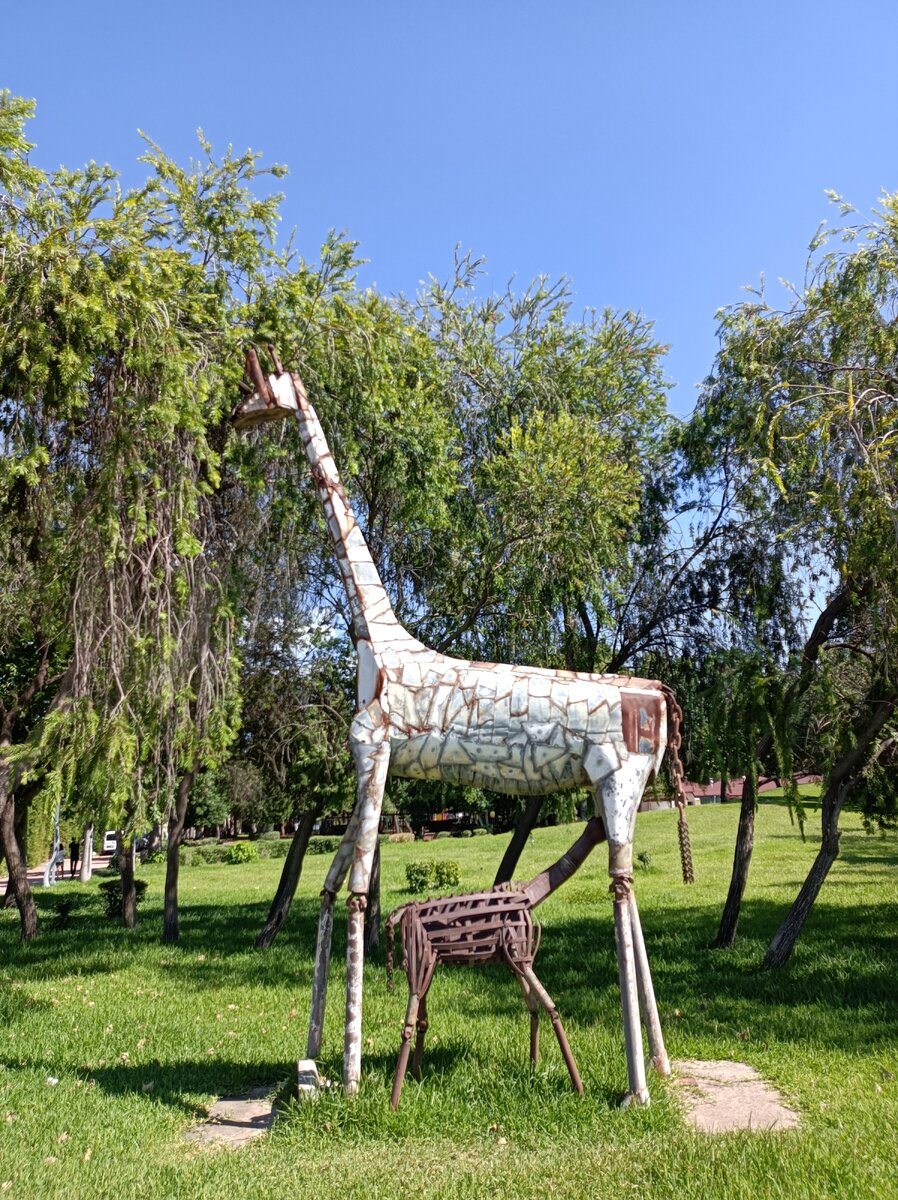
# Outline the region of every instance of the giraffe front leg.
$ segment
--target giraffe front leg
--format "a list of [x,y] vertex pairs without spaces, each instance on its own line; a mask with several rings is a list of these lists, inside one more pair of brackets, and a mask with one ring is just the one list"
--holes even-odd
[[385,717],[380,704],[376,701],[354,718],[350,731],[350,738],[358,779],[358,827],[349,879],[346,1006],[343,1075],[344,1088],[349,1096],[357,1092],[361,1071],[362,1009],[364,950],[364,915],[385,786],[389,765],[389,746],[385,731]]

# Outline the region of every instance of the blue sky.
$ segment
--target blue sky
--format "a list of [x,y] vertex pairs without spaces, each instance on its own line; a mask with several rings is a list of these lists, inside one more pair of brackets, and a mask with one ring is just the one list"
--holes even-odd
[[512,274],[522,283],[539,273],[572,278],[576,308],[636,308],[654,320],[659,338],[671,343],[672,411],[687,414],[714,355],[717,308],[739,300],[742,285],[802,276],[808,242],[822,219],[837,219],[823,192],[832,187],[867,211],[883,190],[898,190],[898,117],[894,78],[898,7],[892,0],[725,3],[647,0],[627,3],[383,0],[379,3],[200,0],[146,4],[99,0],[6,2],[0,26],[0,85],[38,100],[34,160],[43,166],[108,160],[132,183],[140,179],[138,127],[182,160],[194,152],[197,125],[218,146],[252,147],[287,165],[285,226],[297,226],[299,248],[311,258],[329,228],[348,229],[369,261],[362,278],[388,291],[412,292],[426,274],[447,275],[456,243],[487,257],[491,285],[501,289]]

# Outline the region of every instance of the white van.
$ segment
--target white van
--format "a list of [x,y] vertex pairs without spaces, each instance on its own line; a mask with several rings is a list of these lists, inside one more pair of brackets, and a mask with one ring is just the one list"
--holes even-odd
[[117,844],[118,830],[108,830],[104,832],[102,849],[104,853],[115,853],[117,850]]

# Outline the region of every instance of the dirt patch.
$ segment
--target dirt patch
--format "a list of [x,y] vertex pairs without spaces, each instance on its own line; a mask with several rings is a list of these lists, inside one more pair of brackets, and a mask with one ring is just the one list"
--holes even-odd
[[788,1130],[798,1126],[798,1113],[784,1104],[779,1092],[747,1064],[725,1060],[715,1061],[681,1060],[674,1063],[674,1083],[685,1104],[688,1118],[698,1130],[709,1133],[726,1132],[736,1130]]

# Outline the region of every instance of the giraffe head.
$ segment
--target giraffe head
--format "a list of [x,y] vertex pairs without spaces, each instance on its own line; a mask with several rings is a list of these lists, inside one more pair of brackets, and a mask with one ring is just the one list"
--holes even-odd
[[246,429],[265,422],[285,418],[289,413],[298,411],[292,376],[285,371],[275,349],[269,345],[269,351],[276,371],[266,379],[255,348],[251,346],[247,351],[245,372],[250,383],[241,383],[240,388],[246,399],[238,405],[231,419],[236,429]]

